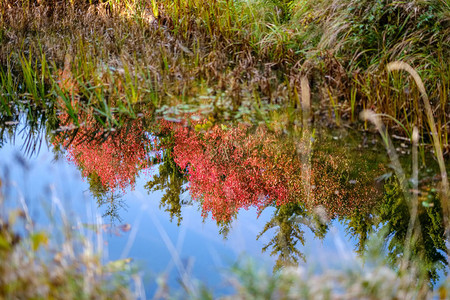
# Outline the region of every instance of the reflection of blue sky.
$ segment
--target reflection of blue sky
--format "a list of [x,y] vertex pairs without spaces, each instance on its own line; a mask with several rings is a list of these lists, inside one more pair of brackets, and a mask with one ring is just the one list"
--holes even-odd
[[[159,209],[159,202],[162,195],[161,191],[148,194],[144,188],[147,178],[138,178],[135,190],[128,193],[123,198],[127,208],[120,213],[123,223],[131,224],[131,230],[118,236],[108,232],[104,237],[105,242],[104,253],[107,260],[131,257],[143,269],[148,296],[153,294],[155,286],[155,276],[164,272],[169,272],[169,285],[175,286],[181,272],[187,272],[216,290],[226,291],[226,285],[221,274],[240,257],[250,257],[271,270],[275,260],[269,253],[261,253],[261,249],[272,238],[275,231],[270,229],[257,241],[256,237],[270,219],[272,212],[266,209],[258,219],[255,209],[241,211],[226,240],[221,236],[215,222],[209,218],[203,222],[199,209],[196,205],[183,207],[183,222],[179,228],[174,220],[170,221],[169,214]],[[51,199],[62,199],[66,211],[73,211],[82,223],[95,224],[96,216],[102,214],[102,208],[98,209],[94,199],[89,195],[87,182],[83,181],[79,172],[74,165],[68,163],[63,159],[53,161],[54,156],[44,145],[38,155],[29,159],[27,171],[19,165],[15,158],[20,148],[22,138],[16,137],[16,146],[6,145],[0,149],[0,174],[4,174],[7,165],[10,171],[10,180],[16,183],[29,206],[31,215],[45,224],[48,220],[42,210],[42,203],[51,211],[57,209]],[[353,256],[354,242],[349,242],[343,233],[341,224],[336,224],[324,241],[313,239],[313,235],[309,229],[305,227],[306,246],[299,246],[306,255],[308,265],[321,268],[342,266],[351,261]],[[16,199],[17,194],[11,193],[9,198]],[[102,221],[106,223],[110,220],[106,218]]]

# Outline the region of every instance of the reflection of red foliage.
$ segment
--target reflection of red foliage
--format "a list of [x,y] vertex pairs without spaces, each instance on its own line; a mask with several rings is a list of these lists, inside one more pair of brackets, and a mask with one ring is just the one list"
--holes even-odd
[[225,129],[215,126],[203,134],[193,132],[186,128],[181,127],[177,128],[174,152],[176,163],[183,169],[188,170],[191,197],[202,200],[204,214],[211,211],[213,218],[219,221],[227,221],[241,208],[247,208],[253,205],[260,209],[276,200],[279,205],[287,202],[288,198],[288,191],[286,183],[292,173],[287,172],[288,162],[281,159],[279,165],[271,163],[272,155],[268,149],[261,149],[261,142],[268,143],[272,142],[267,138],[260,140],[264,137],[265,131],[261,129],[252,135],[247,135],[247,128],[243,125],[230,129]]
[[[311,161],[311,193],[308,201],[305,195],[305,176],[302,172],[302,164],[295,141],[281,139],[262,126],[255,128],[241,124],[230,128],[205,121],[196,124],[195,129],[161,120],[154,134],[162,137],[155,140],[145,134],[141,121],[135,120],[118,130],[110,137],[101,142],[101,132],[97,133],[89,123],[81,128],[69,146],[69,139],[63,140],[61,144],[67,148],[69,160],[79,166],[84,177],[97,174],[102,186],[112,191],[117,188],[124,190],[129,186],[133,187],[138,172],[149,167],[148,152],[156,149],[158,159],[165,149],[173,147],[174,162],[186,172],[189,182],[189,188],[192,198],[201,202],[204,217],[210,212],[213,218],[219,222],[226,222],[231,220],[241,208],[257,207],[260,211],[269,205],[281,205],[289,203],[302,202],[309,208],[319,205],[325,206],[331,217],[351,215],[355,209],[366,210],[372,206],[377,195],[376,189],[372,186],[368,185],[367,175],[363,173],[359,174],[358,180],[349,180],[348,174],[349,166],[345,158],[316,151]],[[86,139],[86,135],[95,138]]]
[[151,140],[145,135],[141,121],[135,120],[112,133],[105,139],[102,138],[103,130],[96,129],[88,124],[80,128],[78,133],[68,146],[70,139],[62,140],[62,145],[67,148],[67,156],[69,160],[79,166],[82,171],[82,176],[87,177],[93,174],[97,174],[101,182],[102,186],[113,192],[118,188],[123,191],[129,186],[133,188],[135,183],[135,179],[139,171],[149,167],[148,152],[151,145]]
[[[182,169],[186,170],[190,184],[190,193],[193,198],[202,202],[204,216],[210,212],[217,221],[229,221],[237,213],[239,209],[254,206],[261,210],[269,204],[281,205],[289,202],[306,201],[304,191],[305,179],[302,175],[301,163],[294,144],[278,139],[263,127],[259,127],[253,133],[249,127],[242,125],[232,128],[215,125],[205,131],[197,132],[182,126],[174,126],[175,134],[175,145],[174,149],[175,161]],[[343,166],[342,159],[317,153],[311,163],[311,183],[313,187],[309,203],[305,203],[309,208],[320,204],[327,208],[331,216],[351,214],[354,209],[363,209],[373,204],[370,200],[375,198],[374,188],[366,187],[361,183],[353,184],[349,193],[347,183],[342,181]]]

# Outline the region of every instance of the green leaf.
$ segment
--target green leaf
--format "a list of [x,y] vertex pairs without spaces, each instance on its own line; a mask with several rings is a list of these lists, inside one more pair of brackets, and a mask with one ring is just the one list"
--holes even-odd
[[47,245],[48,243],[48,236],[46,233],[42,232],[37,232],[39,233],[32,234],[30,238],[31,238],[32,246],[33,251],[36,251],[42,244]]

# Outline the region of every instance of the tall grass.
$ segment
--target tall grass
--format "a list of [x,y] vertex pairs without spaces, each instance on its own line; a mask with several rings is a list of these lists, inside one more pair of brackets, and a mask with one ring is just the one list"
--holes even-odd
[[[363,108],[371,108],[380,113],[388,114],[405,125],[410,133],[415,123],[423,134],[427,117],[422,115],[420,93],[409,81],[396,76],[389,76],[384,70],[384,62],[400,59],[412,62],[425,77],[425,85],[437,87],[430,96],[435,104],[433,108],[439,135],[447,146],[449,128],[447,117],[449,68],[447,59],[449,51],[445,37],[450,35],[445,25],[447,5],[442,1],[409,4],[389,1],[301,1],[271,1],[267,0],[245,1],[184,1],[152,1],[148,3],[134,0],[86,3],[82,1],[62,2],[53,7],[46,1],[35,3],[20,1],[0,6],[2,31],[6,39],[0,47],[0,60],[9,64],[13,74],[18,74],[30,99],[36,103],[50,94],[61,94],[57,87],[53,90],[51,77],[57,82],[58,72],[66,69],[65,59],[68,54],[72,57],[71,70],[73,85],[78,87],[77,95],[57,96],[63,99],[63,107],[74,115],[84,110],[70,107],[68,100],[94,106],[100,120],[107,126],[121,125],[120,114],[136,116],[136,105],[172,106],[191,101],[208,88],[224,92],[235,110],[254,98],[262,100],[261,104],[282,103],[289,106],[300,84],[300,72],[309,72],[314,89],[322,90],[321,99],[312,101],[316,108],[332,110],[328,122],[345,125]],[[397,134],[403,134],[401,130],[394,128]]]
[[13,105],[11,104],[17,103],[18,99],[18,93],[17,95],[18,88],[18,84],[17,80],[14,80],[12,75],[9,69],[9,65],[5,71],[2,67],[0,70],[0,79],[1,83],[0,90],[0,99],[1,111],[7,115],[12,116]]
[[[363,111],[361,115],[363,119],[371,121],[375,125],[383,140],[393,168],[399,181],[404,197],[408,204],[410,212],[410,220],[405,241],[407,255],[409,255],[411,241],[420,229],[416,227],[418,200],[418,155],[417,148],[419,137],[418,128],[414,127],[411,139],[412,149],[412,178],[408,180],[399,160],[396,150],[383,123],[378,115],[370,111]],[[440,137],[438,136],[432,111],[426,91],[422,81],[419,75],[412,67],[405,63],[397,61],[387,65],[388,71],[402,70],[408,72],[414,79],[417,85],[424,103],[433,141],[434,150],[440,169],[441,181],[440,202],[443,209],[443,217],[445,229],[446,241],[450,240],[450,229],[448,205],[449,198],[448,189],[448,178],[445,163],[442,152],[443,145],[440,141]],[[409,182],[412,182],[412,190],[409,186]]]
[[[438,132],[434,117],[432,108],[427,94],[423,83],[420,77],[416,71],[410,66],[406,63],[396,61],[398,62],[393,62],[387,65],[388,71],[403,70],[409,73],[413,78],[420,92],[422,100],[423,100],[429,128],[430,128],[433,141],[434,150],[440,169],[440,173],[442,180],[441,202],[444,210],[444,216],[445,224],[449,224],[448,221],[448,217],[450,216],[449,205],[449,196],[450,194],[448,178],[446,169],[445,162],[443,155],[443,144],[441,139],[441,135],[438,135]],[[450,233],[449,228],[447,230],[449,235]]]
[[[14,187],[7,177],[1,176],[0,182],[0,297],[7,299],[93,299],[131,299],[140,296],[133,293],[128,285],[133,280],[122,272],[126,269],[126,262],[117,261],[106,264],[101,264],[101,237],[97,236],[100,240],[90,239],[81,226],[76,226],[69,218],[62,206],[61,200],[55,195],[51,195],[50,206],[56,208],[49,217],[52,223],[50,229],[42,226],[31,218],[27,203],[18,199],[11,199],[5,191],[10,191]],[[128,278],[128,281],[122,281],[119,277]],[[16,195],[23,197],[19,190]]]

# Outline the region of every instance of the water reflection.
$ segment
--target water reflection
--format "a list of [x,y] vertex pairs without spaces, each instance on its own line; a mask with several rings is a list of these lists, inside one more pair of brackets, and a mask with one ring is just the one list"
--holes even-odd
[[[188,205],[200,206],[203,218],[213,218],[225,236],[242,209],[256,208],[260,214],[269,207],[274,213],[255,238],[268,240],[262,249],[276,258],[275,269],[305,261],[305,255],[302,251],[306,242],[305,235],[307,230],[320,239],[324,238],[334,220],[341,222],[350,236],[357,241],[357,253],[364,255],[370,237],[375,232],[385,232],[386,258],[394,268],[399,268],[402,257],[412,261],[420,261],[432,283],[438,281],[441,270],[447,269],[446,244],[442,212],[440,205],[438,181],[433,172],[421,172],[417,231],[406,254],[405,246],[410,214],[397,180],[390,174],[385,162],[379,159],[379,149],[362,151],[366,145],[364,140],[349,145],[340,138],[318,130],[310,134],[313,139],[311,156],[304,148],[302,127],[294,127],[285,132],[261,125],[220,123],[211,118],[200,121],[172,122],[143,115],[138,118],[129,120],[114,130],[105,130],[94,114],[87,114],[80,126],[75,126],[68,116],[60,113],[57,120],[31,112],[27,115],[28,133],[24,143],[25,151],[38,151],[45,135],[51,141],[56,153],[63,151],[68,160],[76,165],[89,184],[90,191],[99,205],[106,206],[106,215],[120,221],[122,207],[127,205],[123,198],[124,192],[134,188],[138,175],[144,177],[144,188],[150,193],[161,190],[160,206],[180,225],[183,219],[182,208]],[[1,145],[16,134],[19,115],[1,116]],[[158,172],[151,173],[151,167],[156,165]],[[309,165],[310,171],[305,172],[305,160]]]
[[[158,171],[151,180],[146,183],[145,187],[149,193],[157,191],[164,191],[164,195],[161,197],[160,204],[160,208],[164,208],[165,212],[169,212],[171,221],[175,216],[177,219],[178,225],[180,225],[182,218],[181,210],[182,206],[190,204],[192,202],[185,197],[184,196],[188,189],[186,185],[188,181],[180,167],[175,163],[173,155],[173,147],[168,147],[162,151],[162,154],[159,159],[155,159],[155,163],[159,163]],[[159,140],[166,144],[170,140],[170,136],[164,136],[160,133]]]
[[[434,282],[438,279],[439,270],[446,268],[446,248],[441,210],[435,189],[430,188],[430,179],[424,176],[422,190],[427,199],[418,211],[419,229],[413,240],[410,253],[405,254],[405,242],[409,221],[409,211],[396,179],[389,175],[384,163],[370,156],[370,152],[350,151],[358,148],[332,139],[320,132],[316,132],[312,155],[306,159],[310,166],[310,174],[305,174],[301,129],[285,134],[268,129],[265,125],[253,126],[245,123],[231,124],[220,124],[211,119],[186,123],[175,123],[164,120],[150,121],[140,118],[129,122],[121,128],[111,132],[104,132],[86,125],[70,135],[59,135],[54,140],[54,144],[66,149],[68,159],[76,164],[88,181],[92,193],[101,205],[108,205],[107,214],[112,217],[120,217],[121,193],[135,184],[138,172],[151,179],[144,186],[149,192],[160,190],[164,192],[159,205],[181,224],[183,206],[193,204],[201,208],[203,218],[212,217],[225,236],[240,210],[255,207],[259,213],[269,207],[275,208],[274,214],[256,238],[273,234],[263,249],[276,257],[275,269],[288,265],[295,265],[306,259],[298,246],[305,244],[305,230],[309,230],[318,238],[323,238],[326,234],[331,221],[338,220],[344,224],[348,233],[357,240],[357,253],[364,254],[369,235],[384,228],[386,233],[386,256],[391,265],[397,268],[402,258],[406,257],[410,260],[420,260],[427,269],[429,278]],[[142,173],[154,164],[158,164],[158,174]],[[307,195],[307,184],[311,189]]]

